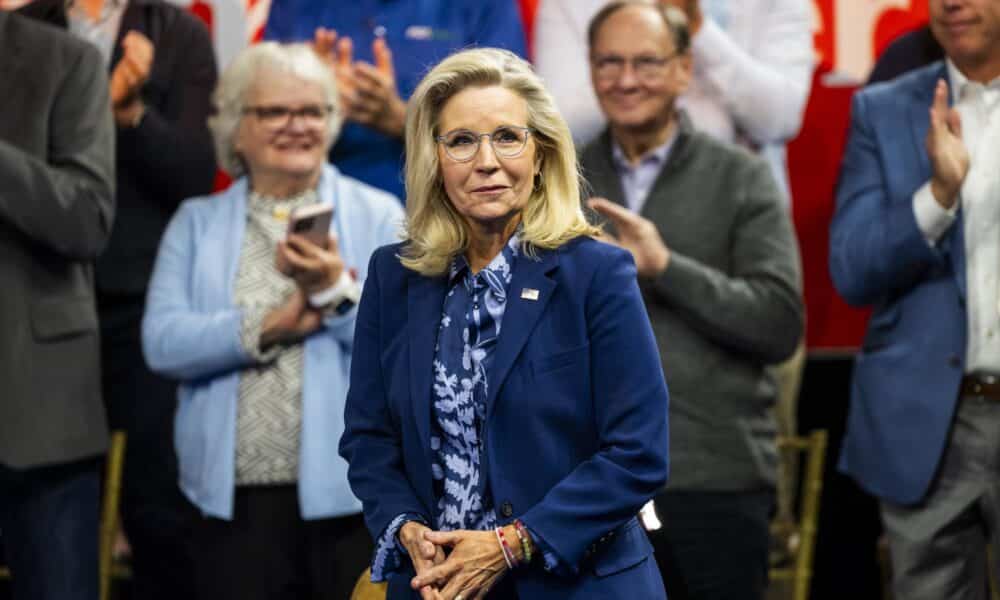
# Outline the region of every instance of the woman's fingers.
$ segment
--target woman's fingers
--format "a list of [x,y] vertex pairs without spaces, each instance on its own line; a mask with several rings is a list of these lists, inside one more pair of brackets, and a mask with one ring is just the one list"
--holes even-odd
[[438,546],[453,546],[461,541],[464,537],[464,533],[461,531],[434,531],[429,529],[423,532],[424,539]]
[[459,560],[448,560],[425,570],[422,574],[418,574],[411,582],[413,589],[417,589],[445,582],[449,580],[462,570],[462,562]]

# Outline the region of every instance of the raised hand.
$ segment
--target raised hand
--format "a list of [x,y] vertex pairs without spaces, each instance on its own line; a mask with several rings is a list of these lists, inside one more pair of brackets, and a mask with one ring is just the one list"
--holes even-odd
[[600,240],[622,247],[632,253],[639,276],[649,278],[655,278],[667,268],[670,258],[670,251],[662,240],[656,227],[652,222],[615,203],[602,198],[592,198],[587,202],[590,207],[613,224],[618,235],[605,233]]
[[110,92],[112,103],[115,106],[129,101],[136,97],[150,75],[155,51],[151,41],[144,35],[136,31],[129,31],[124,37],[121,43],[123,50],[122,57],[113,69],[110,79]]
[[399,96],[396,81],[392,53],[384,39],[378,37],[373,43],[374,65],[361,61],[354,62],[353,75],[354,95],[348,113],[348,118],[354,121],[373,128],[387,135],[402,137],[405,121],[406,103]]
[[[408,553],[413,564],[417,576],[423,575],[431,568],[444,562],[445,558],[443,548],[424,539],[424,532],[432,531],[426,526],[416,521],[411,521],[404,524],[400,529],[398,534],[399,540]],[[425,585],[418,588],[422,600],[441,600],[438,586]]]
[[690,33],[693,37],[699,31],[703,21],[703,15],[700,0],[660,0],[663,4],[675,6],[685,12],[688,20],[688,25]]
[[962,185],[970,167],[970,156],[962,139],[961,122],[960,116],[956,109],[948,106],[948,85],[941,78],[937,83],[932,104],[929,110],[930,118],[930,125],[925,141],[925,145],[932,168],[931,189],[934,198],[942,207],[949,209],[955,205]]
[[341,110],[348,112],[355,96],[355,89],[353,73],[353,41],[348,37],[339,37],[335,30],[323,28],[317,28],[314,33],[313,49],[332,71],[336,80]]
[[[411,583],[412,589],[421,589],[427,586],[437,585],[440,590],[440,597],[444,600],[482,600],[507,571],[507,566],[495,533],[491,531],[459,531],[441,532],[428,530],[423,533],[424,539],[439,547],[451,547],[451,552],[445,561],[416,576]],[[510,531],[511,539],[515,539],[516,533]],[[515,553],[519,555],[519,549],[511,548]]]

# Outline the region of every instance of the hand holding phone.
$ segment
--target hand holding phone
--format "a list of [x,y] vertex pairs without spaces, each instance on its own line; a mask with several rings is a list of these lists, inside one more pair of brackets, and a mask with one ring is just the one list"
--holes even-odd
[[318,203],[296,208],[289,217],[288,226],[288,235],[300,235],[319,247],[328,248],[329,232],[333,214],[333,208],[332,204]]

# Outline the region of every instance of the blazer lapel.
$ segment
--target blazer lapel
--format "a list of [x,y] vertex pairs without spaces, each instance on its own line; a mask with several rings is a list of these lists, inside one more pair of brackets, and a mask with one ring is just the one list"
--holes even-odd
[[407,293],[407,322],[409,353],[410,395],[419,434],[426,456],[430,461],[430,432],[434,350],[446,288],[446,277],[431,278],[411,272]]
[[499,391],[513,364],[521,352],[551,297],[557,284],[547,274],[558,267],[558,253],[554,251],[543,251],[536,260],[522,254],[518,257],[511,282],[494,360],[488,375],[487,406],[487,420],[492,414]]

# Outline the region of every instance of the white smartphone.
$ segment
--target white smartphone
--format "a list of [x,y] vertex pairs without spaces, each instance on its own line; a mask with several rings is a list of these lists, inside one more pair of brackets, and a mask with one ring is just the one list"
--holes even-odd
[[296,208],[290,215],[288,223],[288,235],[295,234],[304,237],[314,244],[323,248],[328,247],[329,231],[333,214],[333,205],[324,203],[317,203]]

